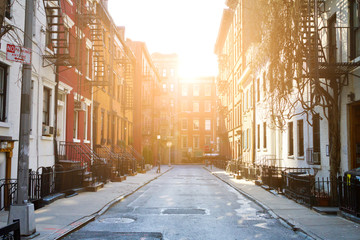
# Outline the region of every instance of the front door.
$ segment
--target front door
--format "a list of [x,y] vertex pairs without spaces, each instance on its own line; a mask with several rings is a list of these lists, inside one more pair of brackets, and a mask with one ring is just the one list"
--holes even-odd
[[351,145],[351,169],[358,168],[360,167],[360,103],[357,104],[351,107],[350,122]]

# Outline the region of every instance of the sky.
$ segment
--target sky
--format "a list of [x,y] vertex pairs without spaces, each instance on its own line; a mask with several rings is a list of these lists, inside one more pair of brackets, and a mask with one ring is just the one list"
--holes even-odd
[[217,62],[217,58],[214,52],[214,48],[221,20],[223,10],[225,7],[225,0],[109,0],[109,11],[117,26],[125,26],[125,38],[129,38],[134,41],[140,41],[145,42],[150,53],[158,52],[166,54],[171,53],[177,53],[179,56],[179,76],[184,77],[216,76],[218,71]]

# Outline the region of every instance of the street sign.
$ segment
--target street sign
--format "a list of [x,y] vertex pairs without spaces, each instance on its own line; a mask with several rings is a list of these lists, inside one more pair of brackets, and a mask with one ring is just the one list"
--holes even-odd
[[27,64],[31,64],[31,50],[23,47],[17,46],[11,44],[7,44],[6,57],[7,60],[12,61],[19,62]]

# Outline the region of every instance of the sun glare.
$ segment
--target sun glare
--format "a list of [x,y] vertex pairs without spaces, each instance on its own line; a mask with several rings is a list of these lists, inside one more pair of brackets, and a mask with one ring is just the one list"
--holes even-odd
[[109,10],[116,24],[126,27],[125,36],[134,41],[141,41],[146,43],[150,54],[154,52],[166,53],[177,53],[179,57],[179,76],[184,77],[215,76],[217,73],[217,60],[213,51],[220,23],[222,11],[225,6],[223,0],[152,0],[109,0]]

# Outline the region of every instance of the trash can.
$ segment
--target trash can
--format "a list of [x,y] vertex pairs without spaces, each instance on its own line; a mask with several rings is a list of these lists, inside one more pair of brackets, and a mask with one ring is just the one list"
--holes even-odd
[[357,169],[353,169],[345,172],[344,174],[348,182],[349,181],[353,178],[353,179],[357,179],[360,183],[360,168],[355,168]]

